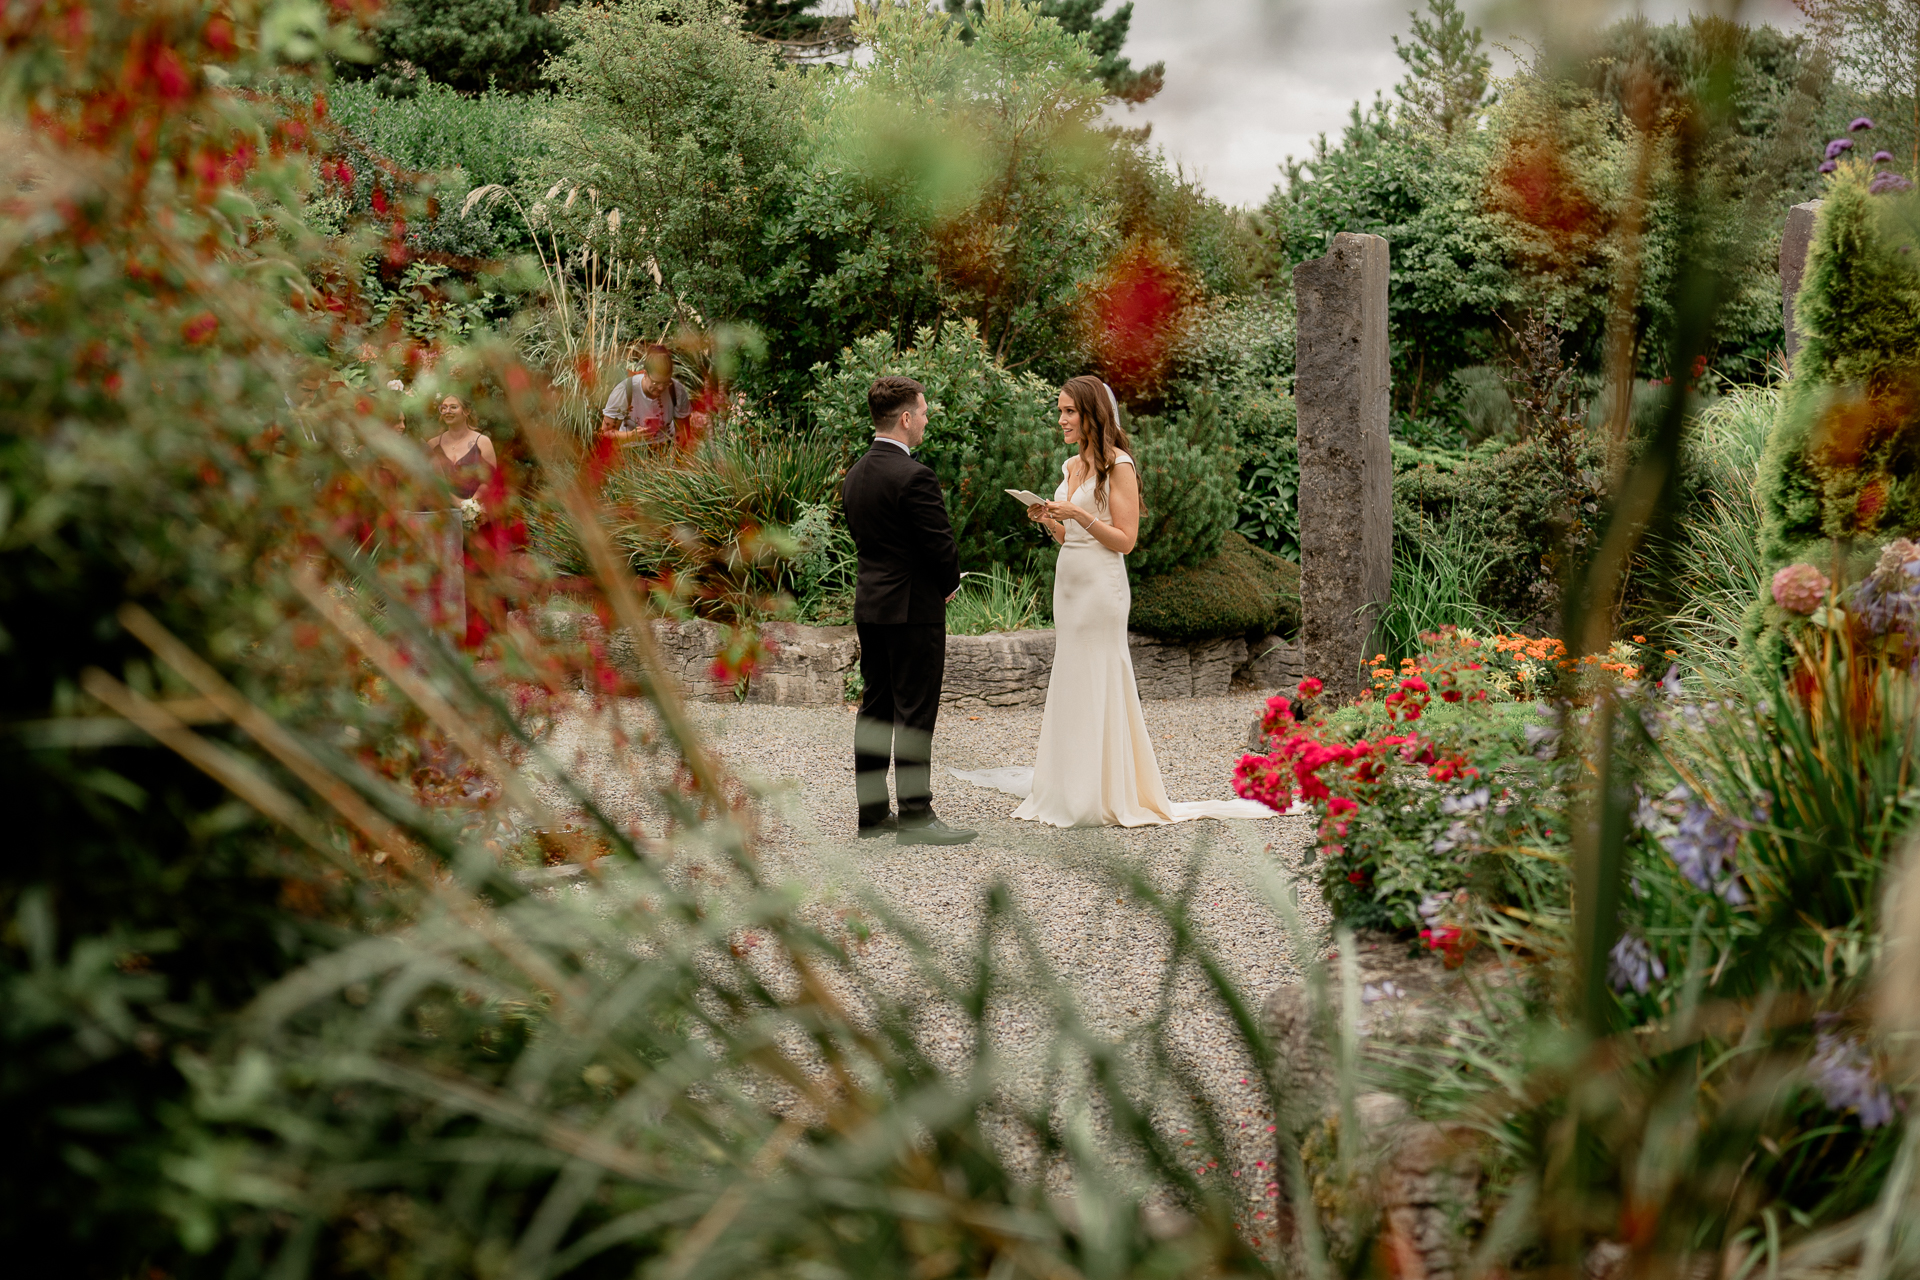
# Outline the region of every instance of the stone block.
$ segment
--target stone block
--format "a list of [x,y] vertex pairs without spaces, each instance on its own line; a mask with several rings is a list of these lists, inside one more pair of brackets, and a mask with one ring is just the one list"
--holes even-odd
[[[1344,1171],[1337,1158],[1344,1116],[1334,1078],[1336,1024],[1342,1004],[1342,981],[1333,965],[1324,1004],[1316,1004],[1304,983],[1287,984],[1272,993],[1263,1012],[1275,1044],[1275,1088],[1284,1105],[1278,1121],[1298,1138],[1324,1240],[1342,1268],[1357,1262],[1359,1250],[1378,1235],[1389,1244],[1401,1275],[1447,1280],[1462,1273],[1480,1206],[1484,1151],[1477,1136],[1465,1127],[1417,1121],[1404,1100],[1387,1093],[1363,1093],[1352,1100],[1358,1160]],[[1356,1039],[1362,1057],[1391,1057],[1411,1045],[1433,1043],[1458,1030],[1457,1020],[1472,1008],[1463,973],[1446,971],[1436,956],[1408,954],[1407,944],[1392,935],[1364,932],[1355,937],[1357,975],[1361,985]],[[1283,1248],[1297,1248],[1297,1226],[1283,1213]],[[1483,968],[1479,981],[1494,981]]]
[[1030,630],[977,636],[948,636],[941,701],[943,706],[965,708],[1043,705],[1055,655],[1055,630]]
[[1248,691],[1285,692],[1291,695],[1295,686],[1304,675],[1302,650],[1299,643],[1277,635],[1270,635],[1249,645],[1247,659],[1234,673],[1233,688]]
[[1248,646],[1244,638],[1238,636],[1189,644],[1191,687],[1187,696],[1198,697],[1222,696],[1230,692],[1235,673],[1247,663]]
[[1159,700],[1191,696],[1192,682],[1192,658],[1187,646],[1135,633],[1129,633],[1128,641],[1137,689],[1142,700]]
[[1247,645],[1240,637],[1183,643],[1129,632],[1128,641],[1139,695],[1143,701],[1223,695],[1231,690],[1234,674],[1246,663]]
[[[726,629],[708,620],[655,619],[651,624],[654,643],[666,675],[677,683],[688,700],[739,701],[785,705],[838,705],[844,702],[847,677],[857,664],[858,642],[854,627],[814,628],[779,622],[763,623],[760,632],[770,651],[765,665],[747,682],[744,693],[735,682],[714,680],[710,667],[725,645]],[[614,666],[630,678],[639,679],[640,665],[630,636],[621,628],[606,637],[607,654]],[[551,616],[548,629],[560,634],[600,626],[593,615]]]
[[1795,327],[1794,312],[1795,299],[1803,280],[1806,261],[1821,201],[1811,201],[1789,208],[1783,234],[1779,257],[1786,356],[1790,366],[1801,342]]
[[1308,672],[1324,680],[1328,694],[1337,704],[1360,692],[1360,663],[1374,651],[1373,631],[1388,600],[1391,583],[1391,459],[1388,439],[1390,404],[1387,295],[1389,246],[1380,236],[1337,233],[1326,256],[1294,267],[1298,322],[1295,392],[1298,417],[1302,643]]

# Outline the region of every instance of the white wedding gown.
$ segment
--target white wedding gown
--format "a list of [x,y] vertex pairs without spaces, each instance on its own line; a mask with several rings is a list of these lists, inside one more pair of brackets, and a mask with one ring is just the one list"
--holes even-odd
[[[1077,523],[1068,520],[1058,561],[1054,594],[1056,645],[1035,766],[949,772],[958,778],[1024,798],[1012,816],[1062,827],[1156,825],[1202,818],[1262,819],[1277,816],[1272,810],[1250,799],[1176,804],[1168,799],[1141,709],[1127,639],[1131,594],[1123,556],[1104,547]],[[1096,501],[1094,476],[1089,475],[1070,499],[1105,522],[1111,515],[1104,496]],[[1068,501],[1069,460],[1054,500]],[[1117,461],[1132,466],[1132,459],[1122,452]]]

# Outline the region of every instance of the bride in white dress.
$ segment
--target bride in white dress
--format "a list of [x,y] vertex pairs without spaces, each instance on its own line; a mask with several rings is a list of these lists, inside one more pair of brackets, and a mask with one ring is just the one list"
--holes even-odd
[[1111,390],[1098,378],[1083,376],[1069,380],[1058,397],[1059,420],[1065,442],[1080,450],[1063,465],[1063,479],[1051,501],[1028,509],[1060,545],[1054,593],[1056,644],[1035,767],[952,772],[959,778],[1025,797],[1012,816],[1062,827],[1155,825],[1198,818],[1268,818],[1275,812],[1249,799],[1178,804],[1168,799],[1141,709],[1126,635],[1131,599],[1124,557],[1136,544],[1141,513],[1140,486]]

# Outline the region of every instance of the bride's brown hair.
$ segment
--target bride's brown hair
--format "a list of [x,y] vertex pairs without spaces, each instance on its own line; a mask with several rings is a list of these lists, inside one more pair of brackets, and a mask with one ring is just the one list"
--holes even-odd
[[1088,374],[1069,379],[1061,389],[1073,402],[1079,415],[1083,451],[1089,453],[1096,476],[1096,500],[1104,500],[1107,494],[1109,477],[1119,452],[1130,450],[1130,442],[1117,417],[1115,400],[1102,380]]

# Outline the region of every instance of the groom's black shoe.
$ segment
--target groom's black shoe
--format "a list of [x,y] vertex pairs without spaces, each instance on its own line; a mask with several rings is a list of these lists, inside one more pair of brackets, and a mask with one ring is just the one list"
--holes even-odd
[[861,823],[858,828],[858,838],[864,839],[897,833],[899,828],[897,819],[891,812],[871,823]]
[[930,811],[923,815],[901,818],[898,823],[898,833],[897,840],[899,844],[956,845],[970,842],[977,838],[977,832],[972,830],[949,827]]

